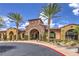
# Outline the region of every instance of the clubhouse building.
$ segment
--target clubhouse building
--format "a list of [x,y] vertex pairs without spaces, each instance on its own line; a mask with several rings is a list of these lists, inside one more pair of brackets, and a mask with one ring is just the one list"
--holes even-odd
[[[26,39],[31,40],[38,40],[36,39],[40,40],[41,40],[41,39],[44,35],[45,33],[47,35],[47,26],[43,24],[42,20],[40,18],[36,19],[33,19],[29,20],[29,25],[25,27],[27,28],[24,30],[23,31],[18,29],[19,34],[18,32],[19,38],[18,40],[22,40]],[[78,32],[73,31],[77,28],[75,27],[79,27],[79,25],[77,24],[68,24],[70,25],[66,25],[60,28],[54,28],[49,30],[51,31],[50,34],[51,34],[50,38],[55,39],[63,39],[61,40],[66,39],[78,40]],[[16,40],[16,28],[10,28],[4,31],[0,31],[0,40],[3,40],[1,41],[6,40]],[[26,37],[27,35],[27,39]],[[48,36],[46,36],[46,37],[47,37]]]

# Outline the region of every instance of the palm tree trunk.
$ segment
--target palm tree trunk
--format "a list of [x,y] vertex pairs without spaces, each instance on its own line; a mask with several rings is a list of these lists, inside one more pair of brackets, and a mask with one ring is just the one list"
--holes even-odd
[[48,43],[50,40],[50,17],[48,20]]
[[16,30],[17,28],[16,35],[16,40],[18,40],[18,24],[16,24]]

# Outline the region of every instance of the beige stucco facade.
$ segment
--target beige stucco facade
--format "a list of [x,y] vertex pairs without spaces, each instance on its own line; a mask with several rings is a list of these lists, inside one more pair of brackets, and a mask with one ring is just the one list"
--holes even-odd
[[70,24],[72,25],[67,25],[61,28],[61,39],[66,39],[65,36],[65,35],[68,30],[75,29],[78,27],[79,27],[79,25],[75,24]]
[[[43,37],[45,32],[47,32],[47,26],[43,24],[42,20],[39,18],[37,19],[35,19],[29,20],[29,25],[27,25],[25,30],[21,31],[22,30],[18,30],[19,34],[18,32],[19,38],[19,40],[23,40],[27,38],[25,37],[27,34],[28,38],[27,39],[29,40],[37,38],[36,39],[42,40],[41,37]],[[66,32],[71,29],[76,29],[76,27],[79,27],[79,25],[74,24],[70,24],[70,25],[63,26],[62,28],[58,28],[54,29],[55,28],[51,29],[50,28],[50,32],[52,32],[56,34],[54,35],[55,37],[53,38],[58,39],[63,39],[61,40],[66,39],[65,35],[66,37]],[[0,31],[0,40],[16,40],[16,30],[17,32],[16,28],[10,28],[5,31]],[[77,37],[77,36],[76,35],[76,37]]]

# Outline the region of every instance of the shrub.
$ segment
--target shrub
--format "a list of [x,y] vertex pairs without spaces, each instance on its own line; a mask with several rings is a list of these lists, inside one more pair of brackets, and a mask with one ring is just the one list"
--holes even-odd
[[64,46],[74,46],[78,43],[76,41],[72,40],[60,40],[56,43],[59,45]]
[[69,46],[75,46],[77,43],[74,41],[69,41],[71,42],[67,42],[66,45]]

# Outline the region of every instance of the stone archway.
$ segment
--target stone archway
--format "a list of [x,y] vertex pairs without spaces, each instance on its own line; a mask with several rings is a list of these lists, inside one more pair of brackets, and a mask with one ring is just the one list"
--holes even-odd
[[78,40],[78,32],[73,29],[68,30],[65,34],[65,39],[74,40]]
[[12,40],[14,40],[14,34],[11,30],[9,34],[9,39]]
[[39,31],[36,29],[32,29],[30,32],[30,39],[33,40],[38,40],[39,38]]

